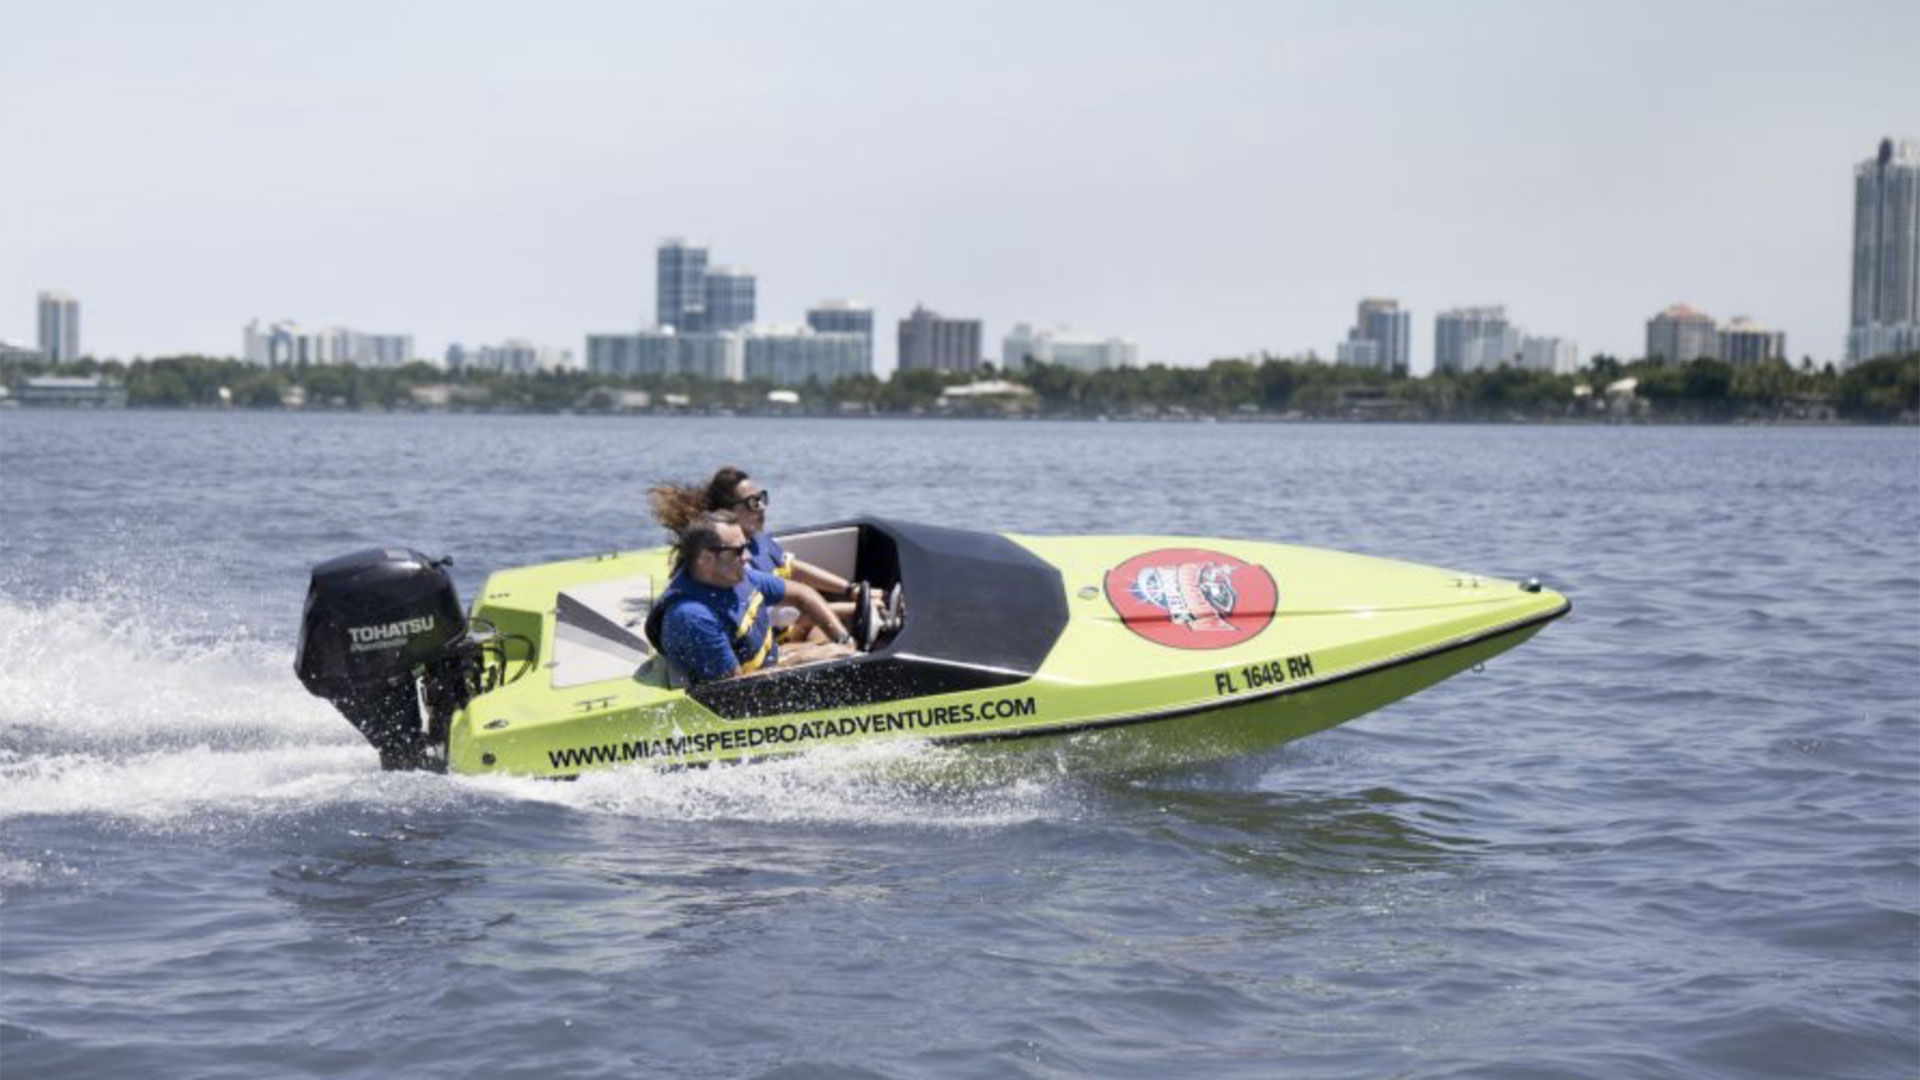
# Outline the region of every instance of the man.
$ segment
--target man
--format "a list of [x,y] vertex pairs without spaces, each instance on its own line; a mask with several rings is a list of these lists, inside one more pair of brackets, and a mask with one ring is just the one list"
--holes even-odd
[[[662,651],[696,684],[765,671],[783,662],[804,662],[851,654],[850,635],[817,592],[808,586],[760,572],[749,565],[747,539],[734,513],[718,511],[696,518],[681,533],[672,558],[677,571],[660,599]],[[776,643],[771,618],[772,607],[783,602],[794,606],[828,632],[830,644],[790,646],[784,658]]]

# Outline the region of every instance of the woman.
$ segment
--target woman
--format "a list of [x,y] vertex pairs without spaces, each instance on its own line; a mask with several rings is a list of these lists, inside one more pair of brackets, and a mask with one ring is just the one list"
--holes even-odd
[[[827,598],[842,598],[829,605],[833,615],[844,623],[853,620],[853,582],[786,553],[766,528],[767,492],[752,480],[744,470],[732,465],[720,468],[703,488],[689,485],[659,485],[649,489],[649,502],[655,519],[677,536],[708,512],[731,511],[747,536],[750,564],[756,570],[807,585]],[[825,640],[815,622],[796,611],[794,620],[783,636],[789,641]]]

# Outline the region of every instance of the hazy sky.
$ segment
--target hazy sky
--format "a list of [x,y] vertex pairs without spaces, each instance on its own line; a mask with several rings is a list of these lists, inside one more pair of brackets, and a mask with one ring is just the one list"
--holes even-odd
[[1333,353],[1363,295],[1395,296],[1414,313],[1414,370],[1430,367],[1437,310],[1497,302],[1528,332],[1574,337],[1584,355],[1641,353],[1645,319],[1674,300],[1785,330],[1792,355],[1838,356],[1847,324],[1853,167],[1886,135],[1920,138],[1920,2],[1496,2],[866,3],[406,2],[0,2],[0,338],[32,343],[36,291],[61,287],[82,300],[82,348],[97,355],[236,354],[249,317],[413,334],[422,354],[518,336],[582,352],[585,333],[632,330],[653,317],[653,246],[683,234],[757,274],[762,320],[797,324],[810,303],[846,295],[875,306],[879,368],[893,367],[894,323],[916,304],[983,321],[987,353],[1017,320],[1133,338],[1145,359],[1184,363],[1257,351]]

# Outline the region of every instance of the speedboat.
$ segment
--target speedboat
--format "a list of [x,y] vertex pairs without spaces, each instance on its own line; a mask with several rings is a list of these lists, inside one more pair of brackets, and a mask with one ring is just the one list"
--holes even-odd
[[1256,752],[1331,727],[1404,697],[1515,647],[1571,608],[1566,597],[1537,583],[1278,543],[1162,536],[1043,536],[990,533],[879,519],[860,519],[778,536],[787,552],[890,598],[887,604],[861,604],[853,656],[688,686],[647,636],[648,616],[670,577],[667,548],[622,552],[493,572],[467,614],[460,607],[446,564],[405,548],[372,548],[313,568],[295,667],[306,688],[331,701],[379,751],[384,768],[563,778],[621,766],[697,766],[899,739],[955,744],[1057,739],[1147,762],[1200,760]]

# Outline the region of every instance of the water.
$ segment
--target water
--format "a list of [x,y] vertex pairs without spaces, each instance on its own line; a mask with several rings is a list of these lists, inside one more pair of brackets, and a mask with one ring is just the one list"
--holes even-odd
[[[1166,425],[157,414],[0,415],[0,1075],[11,1077],[1356,1077],[1912,1077],[1920,1073],[1920,440],[1912,430]],[[291,645],[310,563],[392,540],[451,554],[466,598],[490,568],[652,542],[640,496],[654,478],[697,476],[739,460],[772,490],[776,526],[873,512],[952,525],[1037,531],[1178,532],[1287,540],[1546,580],[1575,598],[1574,615],[1477,673],[1265,757],[1139,777],[1067,775],[1042,755],[988,766],[957,750],[911,747],[672,775],[598,774],[571,784],[384,774],[345,723],[291,678]]]

